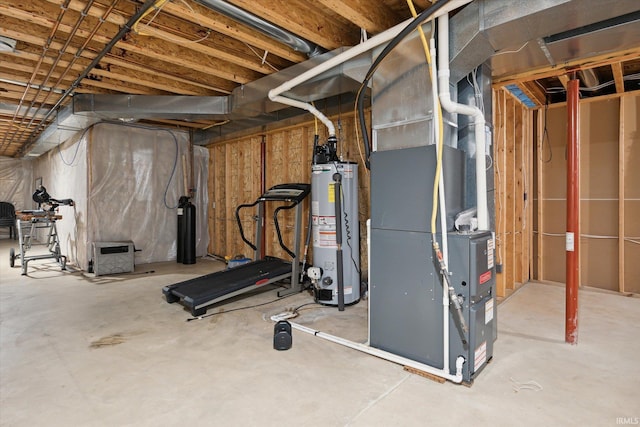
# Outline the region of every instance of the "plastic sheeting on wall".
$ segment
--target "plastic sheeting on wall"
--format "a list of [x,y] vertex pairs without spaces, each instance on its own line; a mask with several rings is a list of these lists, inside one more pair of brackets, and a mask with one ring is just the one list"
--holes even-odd
[[[55,197],[75,199],[76,207],[60,207],[62,215],[68,209],[72,209],[74,221],[67,221],[68,216],[63,218],[58,227],[61,238],[70,260],[87,270],[92,241],[133,241],[138,251],[135,256],[136,264],[174,260],[176,256],[177,203],[180,196],[186,194],[185,184],[189,182],[190,172],[183,170],[185,166],[189,169],[190,159],[188,136],[186,132],[128,124],[99,123],[84,131],[77,139],[47,153],[37,167],[50,194]],[[195,195],[192,201],[197,209],[196,256],[203,256],[207,254],[208,238],[207,217],[208,195],[207,185],[208,149],[195,146],[193,168]]]
[[12,203],[16,210],[31,209],[33,203],[31,197],[33,190],[33,184],[32,161],[28,159],[17,159],[6,157],[0,157],[0,201]]
[[[85,269],[88,264],[88,259],[86,255],[87,223],[87,177],[86,144],[83,133],[60,145],[41,156],[35,161],[34,174],[36,180],[40,180],[52,198],[61,199],[73,198],[74,206],[60,206],[57,211],[63,218],[56,223],[57,229],[61,244],[62,254],[66,255],[69,261]],[[42,241],[46,230],[42,230],[38,237]],[[35,191],[35,184],[31,191]]]
[[[188,182],[189,172],[182,167],[189,164],[188,133],[162,129],[151,129],[136,125],[99,124],[93,127],[89,153],[90,160],[88,201],[89,217],[89,229],[88,242],[132,240],[139,251],[136,255],[136,263],[146,263],[176,259],[177,209],[179,197],[186,194],[185,181]],[[193,200],[197,210],[196,256],[206,255],[208,240],[206,212],[208,202],[206,185],[207,181],[208,151],[199,147],[194,147],[194,156],[198,161],[194,162],[194,176],[198,177],[195,181],[201,186],[197,192],[199,200]]]

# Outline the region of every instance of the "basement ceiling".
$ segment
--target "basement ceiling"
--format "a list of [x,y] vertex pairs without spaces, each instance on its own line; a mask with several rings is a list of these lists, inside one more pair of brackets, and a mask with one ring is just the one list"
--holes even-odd
[[[75,97],[91,104],[96,96],[106,95],[211,97],[213,104],[245,87],[250,87],[270,75],[292,73],[297,69],[339,49],[352,46],[411,17],[406,0],[259,0],[0,0],[0,156],[20,157],[34,152],[32,147],[55,123],[61,123]],[[483,25],[493,17],[504,17],[506,10],[491,7],[504,3],[544,21],[544,7],[570,10],[575,16],[566,19],[556,18],[564,24],[543,34],[519,26],[514,29],[500,23],[482,32],[487,57],[493,55],[491,62],[495,86],[515,89],[535,107],[550,102],[561,102],[569,74],[576,71],[585,83],[583,96],[596,96],[640,90],[640,29],[637,0],[540,0],[535,3],[541,10],[526,11],[532,3],[515,0],[477,0],[455,14],[472,23],[479,15]],[[223,117],[172,115],[165,113],[157,117],[145,117],[139,122],[203,132],[229,122]],[[590,3],[609,10],[601,20],[593,13],[588,13]],[[419,12],[431,5],[430,0],[412,0]],[[184,109],[189,100],[182,97],[177,105]],[[453,31],[461,26],[452,20]],[[83,121],[76,118],[76,125],[82,126]],[[584,4],[584,12],[575,13]]]

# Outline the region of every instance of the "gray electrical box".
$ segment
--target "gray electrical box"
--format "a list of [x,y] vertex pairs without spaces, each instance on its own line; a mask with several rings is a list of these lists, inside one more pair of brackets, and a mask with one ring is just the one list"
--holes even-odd
[[129,241],[123,241],[119,242],[93,242],[92,247],[92,254],[94,274],[97,276],[133,272],[135,267],[134,253],[135,251],[133,242]]

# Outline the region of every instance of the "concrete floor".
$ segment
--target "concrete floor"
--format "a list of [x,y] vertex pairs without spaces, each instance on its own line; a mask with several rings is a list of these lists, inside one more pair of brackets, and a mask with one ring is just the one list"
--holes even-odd
[[[51,261],[30,262],[28,276],[20,276],[20,269],[8,267],[9,240],[2,238],[0,246],[0,426],[386,426],[465,425],[605,426],[640,420],[638,393],[640,386],[640,302],[638,298],[590,290],[580,291],[579,346],[564,345],[564,288],[536,283],[526,285],[499,306],[499,338],[495,345],[494,358],[471,388],[450,383],[440,384],[405,371],[402,367],[294,330],[292,350],[279,352],[272,349],[273,325],[268,316],[313,300],[306,292],[252,309],[230,312],[236,308],[273,301],[275,289],[240,299],[208,311],[224,313],[188,323],[190,316],[180,305],[167,305],[162,296],[161,287],[221,268],[222,264],[204,259],[191,266],[168,263],[136,266],[136,274],[97,278],[80,272],[63,272]],[[367,338],[365,302],[340,313],[334,308],[310,306],[302,310],[297,322],[363,343]]]

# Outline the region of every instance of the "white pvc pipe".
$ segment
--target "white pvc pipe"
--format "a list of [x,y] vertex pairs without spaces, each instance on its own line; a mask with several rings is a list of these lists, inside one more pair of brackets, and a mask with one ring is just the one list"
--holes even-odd
[[487,187],[486,180],[485,147],[485,119],[481,110],[476,107],[452,102],[449,89],[449,34],[448,15],[444,14],[438,18],[438,42],[439,68],[438,76],[441,106],[448,112],[462,114],[474,117],[475,129],[476,151],[476,192],[477,204],[478,226],[479,230],[489,230],[487,199],[486,191]]
[[[433,97],[433,119],[437,153],[441,150],[439,142],[440,126],[440,121],[438,115],[438,93],[436,75],[436,55],[435,42],[432,37],[430,41],[431,67],[431,80]],[[442,166],[440,172],[438,191],[439,193],[439,200],[440,220],[442,236],[442,249],[444,262],[448,267],[448,239],[446,223],[446,210],[445,195],[444,176]],[[445,280],[443,283],[443,296],[442,300],[443,310],[443,361],[444,359],[443,371],[450,372],[449,367],[449,350],[450,346],[449,339],[449,294]]]
[[433,367],[407,358],[359,343],[347,340],[343,338],[321,332],[305,326],[293,322],[289,322],[293,328],[341,345],[396,363],[401,365],[406,366],[458,383],[462,383],[462,368],[465,361],[463,357],[459,356],[456,361],[456,374],[452,375],[448,372]]
[[[307,71],[292,79],[269,91],[268,95],[270,100],[303,109],[307,110],[313,114],[327,126],[328,130],[329,136],[336,136],[335,127],[328,118],[309,103],[302,102],[281,96],[281,94],[339,65],[392,39],[405,28],[412,19],[409,19],[355,46]],[[425,19],[426,20],[446,14],[450,11],[469,3],[472,0],[452,0],[431,16]]]

